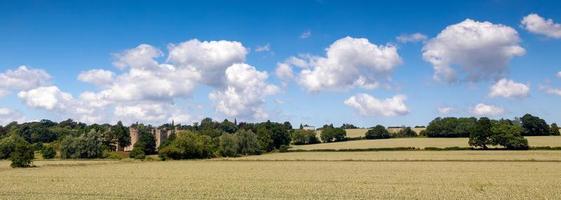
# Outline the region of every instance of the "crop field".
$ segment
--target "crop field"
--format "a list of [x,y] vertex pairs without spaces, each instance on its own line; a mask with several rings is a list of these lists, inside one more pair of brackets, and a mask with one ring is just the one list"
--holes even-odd
[[[359,140],[342,142],[324,143],[309,145],[296,145],[292,147],[292,149],[299,150],[330,149],[354,149],[377,148],[404,147],[414,147],[418,148],[433,147],[468,147],[468,138],[393,138],[391,139],[367,140]],[[541,146],[547,146],[556,147],[561,146],[561,136],[530,136],[525,138],[527,138],[530,146],[540,147]]]
[[108,161],[104,160],[82,161],[36,161],[37,168],[11,169],[8,161],[0,161],[0,199],[327,199],[541,199],[561,199],[561,162],[560,151],[456,151],[434,152],[402,151],[404,152],[309,152],[279,153],[230,159],[195,160],[189,161]]

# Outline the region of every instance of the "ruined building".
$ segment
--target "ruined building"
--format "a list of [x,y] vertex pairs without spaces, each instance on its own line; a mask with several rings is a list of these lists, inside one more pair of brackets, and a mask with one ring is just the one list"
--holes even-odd
[[[154,136],[156,146],[156,150],[163,143],[173,134],[177,131],[177,127],[173,126],[173,121],[171,126],[175,128],[171,129],[165,128],[151,128],[149,129],[150,133]],[[124,147],[124,151],[132,151],[135,143],[138,142],[140,135],[138,128],[135,126],[131,126],[130,128],[129,126],[129,130],[131,141],[131,145]]]

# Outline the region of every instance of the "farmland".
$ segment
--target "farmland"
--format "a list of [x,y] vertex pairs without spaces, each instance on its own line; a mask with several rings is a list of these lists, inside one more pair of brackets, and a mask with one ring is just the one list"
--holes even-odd
[[[226,160],[220,159],[181,161],[112,161],[102,160],[80,161],[36,161],[39,167],[27,169],[10,169],[8,161],[0,161],[0,199],[186,199],[318,199],[322,198],[341,199],[409,199],[413,197],[423,199],[561,199],[561,192],[558,188],[561,183],[560,151],[489,151],[481,152],[467,151],[425,152],[408,151],[406,152],[313,152],[279,153],[237,158]],[[446,161],[453,158],[465,160]]]
[[[367,140],[359,140],[342,142],[326,143],[307,145],[296,145],[291,149],[298,150],[330,149],[355,149],[378,148],[408,147],[424,148],[427,147],[468,147],[468,138],[395,138],[393,139]],[[561,136],[528,136],[527,138],[530,146],[534,146],[538,147],[543,146],[549,146],[554,147],[561,146]]]

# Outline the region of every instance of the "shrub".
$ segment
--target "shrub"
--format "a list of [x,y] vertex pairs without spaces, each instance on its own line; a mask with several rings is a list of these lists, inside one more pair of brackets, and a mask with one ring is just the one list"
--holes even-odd
[[365,138],[368,139],[383,139],[390,138],[390,134],[387,129],[383,126],[382,125],[378,125],[373,128],[367,131],[366,135],[365,133]]
[[550,135],[558,135],[556,136],[560,135],[560,133],[558,125],[556,123],[552,123],[550,127]]
[[109,159],[115,159],[120,160],[124,158],[125,158],[124,152],[117,152],[113,151],[105,150],[103,154],[104,154],[103,157]]
[[55,151],[54,147],[50,146],[44,146],[41,150],[42,157],[45,159],[51,159],[55,157],[56,155],[56,149]]
[[33,146],[31,145],[26,141],[22,138],[17,138],[15,141],[15,146],[14,151],[10,154],[10,159],[12,162],[10,166],[13,168],[28,167],[30,167],[34,156]]
[[[136,145],[136,143],[129,155],[130,158],[139,159],[143,159],[147,156],[146,155],[144,151],[144,145]],[[139,144],[138,142],[137,144]]]

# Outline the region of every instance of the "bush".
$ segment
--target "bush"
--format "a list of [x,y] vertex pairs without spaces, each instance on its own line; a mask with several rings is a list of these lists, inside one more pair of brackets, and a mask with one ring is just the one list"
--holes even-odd
[[[137,145],[135,144],[132,151],[130,152],[129,156],[130,158],[139,159],[143,159],[147,156],[146,155],[144,151],[144,145]],[[138,142],[137,144],[139,144]]]
[[54,147],[50,146],[44,146],[41,150],[42,157],[45,159],[51,159],[55,157],[56,155],[56,149],[55,151]]
[[325,142],[331,142],[344,141],[346,136],[346,132],[344,129],[338,128],[325,127],[322,131],[320,136],[322,141]]
[[13,168],[28,167],[30,167],[34,156],[33,146],[31,145],[22,138],[17,138],[15,141],[15,146],[14,151],[10,154],[10,159],[12,162],[10,166]]
[[120,160],[127,157],[126,156],[124,153],[125,152],[117,152],[113,151],[105,150],[103,154],[104,154],[103,157],[109,159],[113,159]]
[[555,135],[559,136],[560,134],[559,128],[557,124],[556,123],[552,123],[550,127],[550,135]]
[[367,131],[366,135],[365,133],[365,138],[368,139],[384,139],[389,138],[391,137],[389,132],[388,131],[385,127],[381,125],[378,125],[373,128]]

